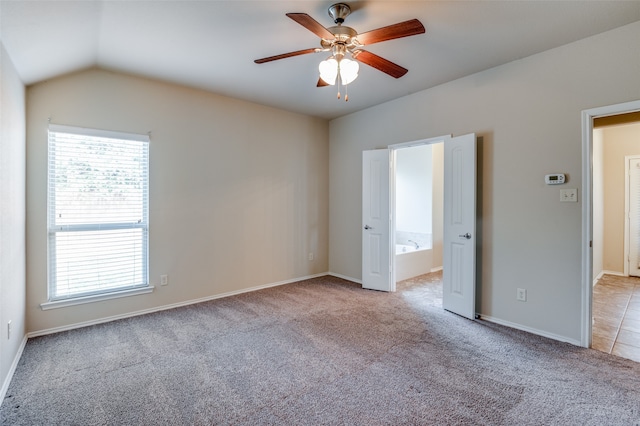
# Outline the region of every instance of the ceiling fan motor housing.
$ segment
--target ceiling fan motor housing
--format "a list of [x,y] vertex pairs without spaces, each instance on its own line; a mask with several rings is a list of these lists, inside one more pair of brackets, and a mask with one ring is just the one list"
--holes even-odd
[[329,16],[333,19],[335,23],[339,25],[343,23],[346,17],[351,13],[351,9],[347,4],[343,3],[337,3],[330,6],[328,11]]

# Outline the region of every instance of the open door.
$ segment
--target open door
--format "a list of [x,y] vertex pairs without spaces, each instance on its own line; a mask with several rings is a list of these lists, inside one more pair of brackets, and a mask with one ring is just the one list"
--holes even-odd
[[390,160],[390,150],[386,149],[363,151],[362,202],[362,288],[384,291],[395,291],[395,280],[393,276],[390,230],[391,226],[390,184],[390,172],[392,164]]
[[449,139],[444,142],[444,210],[443,261],[443,307],[447,310],[470,319],[475,319],[476,236],[476,134],[469,134]]

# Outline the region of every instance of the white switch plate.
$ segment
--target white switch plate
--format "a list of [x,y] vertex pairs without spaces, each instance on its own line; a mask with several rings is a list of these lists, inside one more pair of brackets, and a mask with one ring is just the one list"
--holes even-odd
[[560,192],[560,201],[563,202],[576,202],[578,201],[577,192],[577,188],[569,188],[567,189],[561,189]]
[[166,275],[161,275],[160,278],[160,283],[163,287],[164,286],[168,285],[168,276]]

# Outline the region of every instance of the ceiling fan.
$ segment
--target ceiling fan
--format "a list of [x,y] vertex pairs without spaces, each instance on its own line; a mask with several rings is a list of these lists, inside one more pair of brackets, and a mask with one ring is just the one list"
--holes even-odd
[[[362,47],[376,43],[425,33],[425,28],[419,20],[413,19],[359,34],[353,28],[342,25],[345,19],[352,11],[346,3],[336,3],[328,8],[328,13],[336,25],[329,28],[323,26],[306,13],[286,13],[288,17],[320,37],[320,48],[311,48],[258,59],[253,62],[260,64],[277,60],[311,53],[326,52],[331,52],[331,56],[319,64],[320,77],[316,87],[333,85],[337,82],[345,86],[357,78],[359,68],[358,61],[377,69],[395,78],[400,78],[409,71],[403,67],[377,55],[362,49]],[[349,100],[347,94],[344,100]],[[353,59],[348,59],[347,54]]]

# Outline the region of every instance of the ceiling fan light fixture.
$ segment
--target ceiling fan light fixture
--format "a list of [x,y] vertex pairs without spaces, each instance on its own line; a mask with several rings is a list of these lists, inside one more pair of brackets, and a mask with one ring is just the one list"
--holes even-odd
[[335,85],[338,74],[340,77],[340,81],[342,85],[347,85],[354,81],[357,78],[359,70],[359,65],[357,61],[343,58],[339,61],[333,56],[319,63],[319,68],[320,78],[330,85]]

